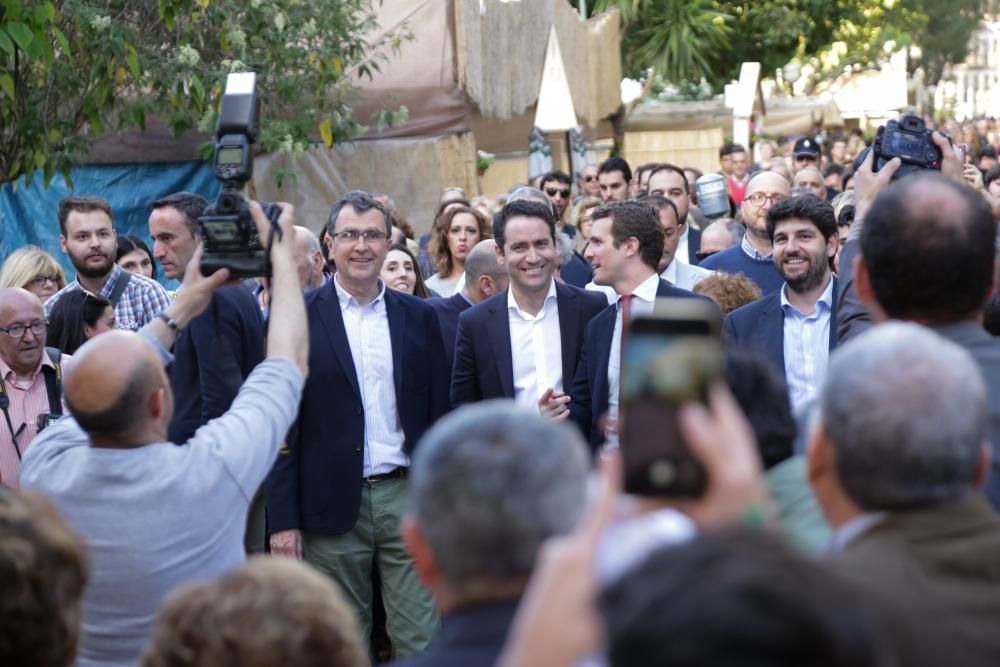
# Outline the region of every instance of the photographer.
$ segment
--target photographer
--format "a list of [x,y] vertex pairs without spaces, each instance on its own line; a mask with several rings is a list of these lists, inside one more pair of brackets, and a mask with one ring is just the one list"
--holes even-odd
[[[227,413],[207,424],[180,447],[168,442],[167,429],[173,415],[173,394],[162,366],[175,336],[209,305],[213,291],[230,277],[225,268],[206,278],[200,274],[201,249],[191,257],[177,300],[138,335],[125,332],[107,333],[81,347],[65,379],[66,401],[72,415],[45,430],[24,458],[20,482],[48,494],[77,533],[88,543],[94,573],[84,599],[84,633],[78,664],[87,667],[136,663],[160,603],[169,592],[188,582],[217,577],[244,562],[243,532],[249,502],[273,463],[297,411],[307,367],[309,345],[304,305],[295,267],[292,206],[284,205],[271,251],[274,318],[267,344],[267,358],[252,372]],[[267,238],[271,223],[254,202],[249,208],[261,238]]]
[[[996,226],[988,203],[963,182],[963,166],[945,135],[936,132],[929,136],[942,153],[941,172],[921,170],[895,181],[894,177],[903,163],[896,157],[874,172],[874,155],[868,154],[855,175],[856,211],[847,242],[841,252],[837,318],[839,338],[843,343],[873,325],[893,318],[921,323],[967,350],[976,361],[988,384],[989,440],[1000,445],[1000,343],[980,326],[983,309],[995,286],[995,252]],[[1000,458],[995,456],[986,491],[994,505],[1000,507]]]

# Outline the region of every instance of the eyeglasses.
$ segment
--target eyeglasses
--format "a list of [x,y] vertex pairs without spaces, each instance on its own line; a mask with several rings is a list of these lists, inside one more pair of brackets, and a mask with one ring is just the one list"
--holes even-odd
[[334,238],[346,243],[355,243],[362,238],[367,242],[373,242],[385,240],[387,236],[386,232],[379,230],[372,229],[363,231],[353,230],[347,230],[331,234]]
[[564,199],[569,197],[571,191],[570,189],[546,188],[545,190],[546,194],[550,197],[554,197],[558,194]]
[[18,323],[6,328],[0,327],[0,331],[6,334],[12,338],[18,339],[22,338],[29,329],[35,336],[39,336],[46,331],[47,321],[43,320],[36,320],[27,325]]
[[695,252],[696,258],[700,261],[705,259],[717,253],[719,251],[712,251],[708,252],[700,250]]
[[39,288],[44,286],[46,282],[51,282],[54,286],[58,286],[58,278],[55,276],[38,275],[31,279],[30,284],[32,287]]
[[780,193],[769,193],[757,192],[746,196],[746,200],[756,206],[760,206],[764,204],[765,201],[770,201],[771,204],[774,205],[786,199],[787,195]]

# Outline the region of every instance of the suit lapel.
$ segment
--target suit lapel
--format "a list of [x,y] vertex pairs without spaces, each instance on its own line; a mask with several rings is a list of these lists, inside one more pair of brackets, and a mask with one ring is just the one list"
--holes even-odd
[[580,338],[577,334],[579,328],[580,314],[575,293],[556,282],[558,315],[560,330],[563,384],[564,390],[572,385],[576,361],[579,355],[578,343]]
[[323,291],[318,296],[317,308],[319,319],[329,339],[332,348],[357,398],[361,401],[361,394],[358,383],[357,371],[354,365],[339,299],[332,278],[325,286],[319,289]]
[[763,347],[772,363],[781,370],[782,375],[785,374],[784,351],[784,312],[780,305],[780,291],[770,298],[770,301],[763,313],[763,320],[760,334],[766,343]]
[[487,326],[489,340],[498,373],[502,391],[504,396],[514,398],[514,384],[510,327],[506,305],[506,292],[504,298],[495,300],[489,305],[490,313]]
[[404,303],[390,289],[386,288],[384,297],[392,351],[394,383],[398,405],[401,400],[402,374],[404,359],[407,319],[407,310]]
[[607,321],[603,321],[595,326],[595,331],[601,331],[601,338],[596,346],[596,356],[594,369],[596,373],[592,398],[593,403],[592,407],[594,414],[602,414],[607,409],[609,397],[608,372],[615,325],[617,317],[617,307],[614,304],[597,316],[599,318],[603,315]]

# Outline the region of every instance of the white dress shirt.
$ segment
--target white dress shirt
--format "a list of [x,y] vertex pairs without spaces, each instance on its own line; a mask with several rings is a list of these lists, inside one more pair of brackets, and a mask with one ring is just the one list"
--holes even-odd
[[387,473],[398,467],[409,467],[410,460],[403,450],[405,438],[401,425],[397,407],[392,347],[385,303],[385,284],[379,279],[380,294],[363,308],[339,283],[339,278],[335,273],[334,280],[359,386],[364,410],[365,436],[363,475],[368,476]]
[[830,333],[833,292],[833,282],[832,278],[817,302],[813,314],[805,315],[787,300],[787,284],[780,290],[780,301],[783,312],[783,351],[786,380],[793,412],[799,411],[801,407],[816,397],[818,390],[825,378],[829,357]]
[[681,234],[675,254],[675,260],[679,261],[684,264],[690,264],[688,240],[689,241],[690,220],[688,220],[684,227],[684,232]]
[[710,276],[714,275],[715,272],[698,266],[680,262],[676,254],[667,268],[659,276],[676,287],[691,291],[700,281]]
[[553,278],[541,309],[533,316],[520,308],[516,301],[513,290],[509,288],[507,294],[508,316],[510,331],[515,400],[518,404],[537,409],[537,401],[547,389],[551,388],[562,391],[563,387],[561,338],[556,287]]
[[[616,422],[618,414],[621,365],[622,303],[620,297],[617,302],[617,313],[611,346],[608,367],[608,384],[609,388],[608,403],[608,418]],[[643,315],[647,315],[653,312],[660,277],[655,273],[634,289],[630,306],[630,319]],[[608,433],[607,446],[617,447],[618,443],[617,433]]]

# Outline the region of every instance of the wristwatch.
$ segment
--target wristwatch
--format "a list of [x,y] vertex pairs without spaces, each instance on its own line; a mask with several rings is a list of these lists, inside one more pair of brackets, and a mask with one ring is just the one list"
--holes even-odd
[[160,312],[156,317],[164,322],[174,333],[179,333],[181,326],[174,320],[164,312]]

